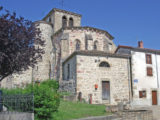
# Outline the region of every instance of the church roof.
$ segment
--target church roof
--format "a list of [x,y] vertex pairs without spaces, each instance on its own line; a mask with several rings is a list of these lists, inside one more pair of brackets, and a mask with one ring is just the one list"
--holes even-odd
[[54,8],[41,20],[44,20],[53,13],[57,11],[58,12],[60,12],[72,15],[80,17],[82,17],[82,15],[72,12],[60,9],[56,8]]
[[142,48],[129,46],[119,45],[116,50],[115,53],[121,48],[122,48],[135,51],[142,52],[146,52],[153,53],[160,54],[160,50],[150,49],[146,48]]
[[73,52],[70,56],[66,58],[63,62],[64,63],[74,56],[76,55],[80,55],[93,56],[100,56],[109,57],[122,58],[126,58],[126,59],[130,58],[130,55],[126,55],[120,54],[110,53],[102,51],[92,50],[93,51],[85,50],[80,50],[82,51],[77,51]]
[[82,27],[78,26],[80,27],[68,27],[62,28],[55,33],[53,34],[56,35],[60,33],[64,30],[81,30],[86,29],[84,30],[89,30],[97,32],[103,33],[109,38],[112,40],[114,39],[114,37],[106,31],[104,30],[102,30],[97,28],[86,26]]

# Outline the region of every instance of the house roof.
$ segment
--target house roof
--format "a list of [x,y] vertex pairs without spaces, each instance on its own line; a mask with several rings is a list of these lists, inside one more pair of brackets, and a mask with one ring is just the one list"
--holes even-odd
[[76,51],[74,52],[68,57],[63,61],[63,63],[67,62],[69,59],[76,55],[92,56],[98,56],[109,57],[122,58],[126,58],[126,59],[130,58],[130,55],[124,55],[120,54],[110,53],[102,51],[98,51],[94,50],[90,51],[86,50],[82,50],[80,51]]
[[97,28],[86,26],[82,27],[78,26],[80,27],[68,27],[62,28],[55,33],[54,32],[54,36],[55,36],[60,33],[64,30],[84,30],[82,29],[94,31],[97,32],[95,31],[103,33],[107,36],[112,40],[114,39],[114,37],[106,31],[104,30],[102,30]]
[[146,48],[142,48],[129,46],[119,45],[116,50],[115,53],[121,48],[127,49],[140,52],[146,52],[153,53],[160,54],[160,50],[150,49]]
[[82,15],[72,12],[60,9],[56,8],[54,8],[41,20],[44,20],[53,13],[57,11],[60,12],[66,13],[72,15],[79,16],[77,17],[82,17]]

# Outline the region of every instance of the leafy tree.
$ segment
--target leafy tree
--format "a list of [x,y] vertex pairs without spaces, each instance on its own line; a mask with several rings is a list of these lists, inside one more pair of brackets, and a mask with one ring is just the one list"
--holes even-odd
[[44,51],[41,46],[44,46],[44,42],[41,38],[41,34],[40,30],[37,25],[32,22],[28,20],[26,20],[22,17],[17,17],[15,12],[12,13],[7,10],[3,10],[3,7],[0,7],[0,13],[1,11],[0,18],[0,81],[1,81],[6,77],[14,73],[17,73],[21,71],[27,70],[30,66],[32,67],[36,64],[38,59],[42,57],[41,55],[45,52]]

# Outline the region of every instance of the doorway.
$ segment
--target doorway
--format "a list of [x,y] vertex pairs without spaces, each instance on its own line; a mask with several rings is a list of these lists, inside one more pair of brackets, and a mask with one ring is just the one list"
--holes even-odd
[[102,100],[110,100],[110,82],[108,81],[102,81]]
[[152,91],[152,105],[157,105],[157,91]]

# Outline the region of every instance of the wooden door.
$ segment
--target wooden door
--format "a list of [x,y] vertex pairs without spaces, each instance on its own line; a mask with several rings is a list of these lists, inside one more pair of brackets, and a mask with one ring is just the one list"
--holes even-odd
[[152,105],[157,105],[157,91],[152,91]]
[[110,85],[109,81],[102,81],[102,99],[105,100],[110,100]]

